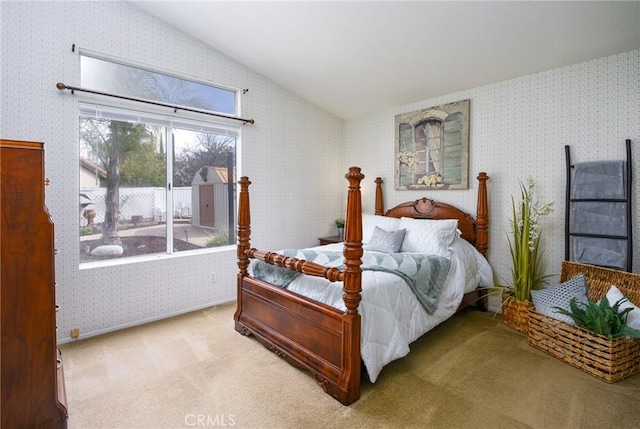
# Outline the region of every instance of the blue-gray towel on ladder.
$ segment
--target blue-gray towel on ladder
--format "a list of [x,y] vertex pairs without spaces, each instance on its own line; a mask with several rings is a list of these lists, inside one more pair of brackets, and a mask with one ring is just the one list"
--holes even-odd
[[[571,194],[571,199],[625,199],[626,161],[601,161],[576,164],[574,168],[573,183]],[[627,232],[627,223],[626,202],[609,202],[587,201],[585,202],[573,202],[571,206],[572,233],[625,236]],[[575,261],[595,265],[613,267],[625,269],[627,260],[627,244],[625,240],[593,237],[578,237],[573,237],[573,252]]]

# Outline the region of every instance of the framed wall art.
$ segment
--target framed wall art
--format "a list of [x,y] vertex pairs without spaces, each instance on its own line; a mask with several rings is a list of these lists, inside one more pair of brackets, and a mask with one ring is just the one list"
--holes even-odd
[[395,190],[423,190],[468,189],[469,128],[470,122],[470,99],[455,102],[408,113],[400,114],[395,117]]

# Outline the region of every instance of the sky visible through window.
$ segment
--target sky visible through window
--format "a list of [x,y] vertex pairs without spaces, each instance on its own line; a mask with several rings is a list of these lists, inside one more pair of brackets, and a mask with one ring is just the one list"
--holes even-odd
[[81,56],[81,84],[84,88],[114,94],[140,98],[231,115],[236,116],[236,95],[235,91],[168,75],[86,56]]

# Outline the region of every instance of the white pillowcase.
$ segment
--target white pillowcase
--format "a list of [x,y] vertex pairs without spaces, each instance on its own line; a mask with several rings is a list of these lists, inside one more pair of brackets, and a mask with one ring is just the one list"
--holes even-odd
[[363,244],[369,244],[375,227],[377,226],[382,229],[386,231],[394,231],[399,229],[400,219],[392,217],[381,216],[379,215],[363,214],[362,218]]
[[406,229],[405,236],[400,251],[405,252],[422,253],[442,256],[446,257],[449,256],[449,248],[457,235],[458,219],[437,220],[425,219],[416,219],[405,217],[401,217],[399,229]]
[[[627,316],[627,325],[632,328],[640,329],[640,310],[638,307],[628,300],[627,300],[620,305],[619,310],[624,310],[627,308],[632,308],[632,311],[629,312]],[[610,305],[612,306],[624,297],[623,293],[613,284],[606,294],[607,299]]]
[[370,244],[364,245],[364,249],[370,251],[375,251],[387,253],[397,253],[399,250],[405,234],[405,230],[402,229],[393,231],[386,231],[375,225]]

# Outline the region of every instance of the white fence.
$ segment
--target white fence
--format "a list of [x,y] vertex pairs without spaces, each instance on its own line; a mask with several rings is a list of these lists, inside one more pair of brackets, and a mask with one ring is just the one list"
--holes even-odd
[[[183,187],[173,188],[173,208],[167,208],[166,189],[153,187],[137,188],[125,188],[121,187],[119,191],[120,195],[120,210],[118,218],[120,222],[131,222],[134,216],[141,216],[143,222],[166,220],[167,211],[172,214],[174,218],[190,218],[192,214],[192,187]],[[94,209],[96,213],[93,223],[103,223],[106,210],[105,198],[106,194],[106,188],[81,188],[80,193],[86,195],[91,203],[86,209]],[[83,215],[83,209],[79,214],[79,226],[87,225],[87,220]],[[85,198],[80,197],[80,203],[88,202]]]

